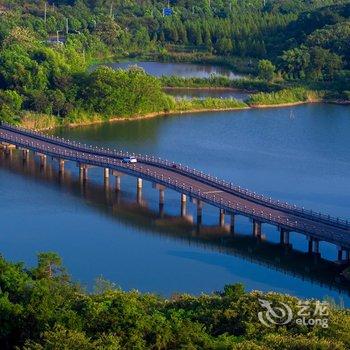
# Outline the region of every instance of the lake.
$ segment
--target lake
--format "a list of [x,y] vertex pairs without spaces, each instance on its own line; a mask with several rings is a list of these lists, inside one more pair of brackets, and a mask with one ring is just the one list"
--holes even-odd
[[[278,246],[279,235],[275,227],[263,225],[264,240],[258,244],[251,236],[251,222],[244,218],[238,218],[235,238],[217,230],[218,210],[207,205],[203,209],[203,232],[195,232],[190,220],[184,222],[178,219],[180,208],[180,195],[167,189],[165,195],[165,218],[158,217],[158,194],[150,183],[144,183],[142,202],[136,201],[136,180],[126,176],[122,178],[122,191],[118,195],[103,183],[102,169],[90,169],[87,186],[80,185],[76,165],[67,163],[64,180],[58,177],[57,163],[49,161],[46,170],[40,170],[32,156],[30,163],[24,165],[15,151],[11,159],[0,156],[1,229],[0,234],[1,253],[12,261],[24,261],[30,265],[35,263],[35,254],[40,251],[57,251],[73,276],[91,290],[95,278],[101,275],[128,290],[133,288],[168,295],[177,292],[199,293],[220,290],[226,284],[242,282],[248,290],[273,290],[303,297],[344,299],[346,305],[350,305],[349,286],[335,278],[333,264],[324,260],[318,263],[306,255],[307,242],[304,236],[292,233],[291,240],[294,250],[286,251]],[[347,106],[312,104],[288,108],[190,114],[69,129],[55,130],[57,135],[87,143],[155,155],[186,164],[265,195],[338,216],[349,218],[350,179],[350,110]],[[336,247],[320,242],[321,255],[331,261],[336,259]],[[194,215],[196,206],[188,202],[188,215]]]
[[[133,65],[136,65],[143,68],[148,74],[153,75],[158,77],[163,76],[178,76],[188,78],[188,77],[207,78],[213,75],[220,75],[228,77],[231,79],[238,79],[242,77],[242,75],[233,72],[229,69],[224,67],[202,64],[180,63],[151,62],[148,61],[121,61],[123,62],[105,63],[101,65],[110,67],[116,69],[120,68],[125,69]],[[96,67],[100,66],[100,64],[91,67],[90,70],[94,70]]]

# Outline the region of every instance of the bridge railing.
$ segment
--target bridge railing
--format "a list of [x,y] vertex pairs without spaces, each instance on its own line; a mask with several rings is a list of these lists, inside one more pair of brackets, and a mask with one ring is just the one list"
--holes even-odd
[[[342,241],[350,245],[348,236],[345,237],[340,233],[311,224],[307,224],[298,220],[291,220],[284,216],[277,216],[262,210],[258,211],[246,205],[242,205],[236,202],[232,202],[214,194],[203,193],[200,189],[172,179],[146,167],[133,164],[123,164],[120,160],[113,158],[107,156],[109,155],[102,156],[71,149],[62,151],[63,150],[54,146],[49,146],[36,141],[25,139],[18,136],[9,136],[6,141],[12,142],[20,147],[26,147],[38,152],[46,153],[49,156],[75,161],[102,167],[114,168],[118,170],[123,169],[126,173],[130,173],[135,176],[139,176],[159,183],[191,196],[232,213],[240,213],[244,215],[292,230],[321,235],[324,238],[336,242]],[[2,133],[0,130],[0,137]]]
[[64,146],[68,145],[72,147],[76,147],[87,152],[95,152],[104,155],[123,157],[134,155],[141,161],[151,162],[156,165],[160,165],[166,167],[172,167],[176,164],[176,169],[192,175],[200,179],[211,182],[226,189],[251,198],[275,207],[285,209],[319,220],[340,226],[350,230],[350,224],[349,220],[317,212],[293,205],[288,203],[273,199],[233,184],[234,183],[222,180],[198,170],[157,157],[126,152],[91,145],[83,144],[79,142],[66,139],[51,135],[44,135],[37,131],[28,129],[21,127],[16,127],[2,122],[2,126],[15,132],[21,131],[27,135],[31,135],[42,140],[48,139],[57,144]]

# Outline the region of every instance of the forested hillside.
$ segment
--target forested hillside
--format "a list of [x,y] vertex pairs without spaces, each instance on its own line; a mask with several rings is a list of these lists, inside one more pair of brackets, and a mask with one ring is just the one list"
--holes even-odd
[[[234,0],[217,1],[203,0],[174,0],[169,2],[174,14],[163,17],[163,8],[168,5],[164,1],[144,0],[74,0],[40,1],[0,0],[0,86],[1,118],[10,121],[23,110],[64,117],[70,115],[74,119],[78,113],[99,113],[93,101],[105,95],[92,96],[85,91],[98,93],[86,84],[96,84],[92,80],[102,76],[103,72],[88,77],[87,67],[94,61],[124,57],[152,54],[159,59],[173,59],[195,61],[204,61],[209,58],[222,64],[228,64],[238,60],[245,63],[247,71],[257,74],[265,81],[304,82],[310,85],[334,89],[343,96],[349,96],[350,42],[350,0],[252,0],[248,1]],[[149,92],[144,98],[141,106],[125,103],[117,111],[115,107],[107,108],[110,112],[128,115],[135,113],[145,113],[168,109],[171,102],[164,96],[156,98]],[[131,86],[135,84],[141,73],[136,78],[133,72],[128,77]],[[128,99],[134,92],[126,87],[124,98]],[[159,87],[156,94],[161,95],[160,86],[151,79],[155,87]],[[144,74],[145,83],[150,84],[149,78]],[[106,75],[104,88],[110,83]]]

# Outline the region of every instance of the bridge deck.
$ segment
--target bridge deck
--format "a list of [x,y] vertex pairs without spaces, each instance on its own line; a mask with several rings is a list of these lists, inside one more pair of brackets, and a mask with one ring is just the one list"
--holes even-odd
[[312,213],[293,206],[281,203],[247,191],[228,183],[182,166],[145,156],[139,156],[136,164],[125,164],[121,161],[125,154],[119,152],[89,147],[59,139],[12,127],[2,124],[0,128],[0,141],[15,145],[21,148],[28,149],[38,153],[57,158],[115,170],[156,183],[161,184],[169,188],[225,210],[229,213],[243,215],[260,222],[269,223],[290,231],[300,232],[313,238],[330,242],[341,246],[345,249],[350,249],[350,224],[346,221],[332,218],[326,215]]

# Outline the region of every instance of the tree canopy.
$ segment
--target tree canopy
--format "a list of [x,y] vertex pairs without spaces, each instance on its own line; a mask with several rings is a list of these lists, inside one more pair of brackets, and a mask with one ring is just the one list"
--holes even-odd
[[[344,350],[350,347],[350,314],[348,309],[341,309],[335,306],[329,308],[329,328],[319,326],[290,324],[267,327],[260,322],[257,315],[260,309],[259,299],[267,299],[274,303],[283,302],[288,304],[296,314],[300,302],[306,302],[294,297],[275,293],[245,292],[243,286],[239,284],[225,286],[223,292],[194,296],[186,294],[179,294],[166,298],[152,294],[142,294],[135,290],[126,292],[101,279],[95,292],[86,292],[77,284],[71,281],[63,266],[60,257],[54,253],[39,253],[37,266],[29,269],[21,263],[11,263],[0,257],[0,348],[5,350],[17,348],[27,350],[56,349],[84,350],[101,349],[231,349],[287,350],[300,349]],[[315,305],[317,300],[308,300],[309,305]]]

